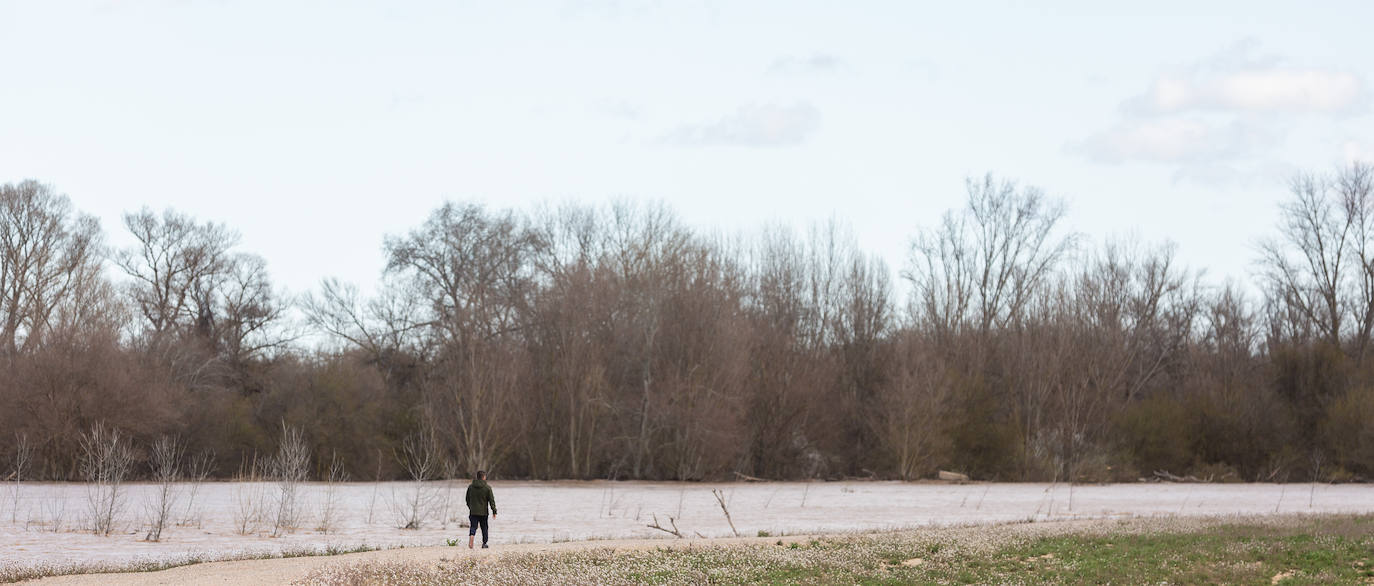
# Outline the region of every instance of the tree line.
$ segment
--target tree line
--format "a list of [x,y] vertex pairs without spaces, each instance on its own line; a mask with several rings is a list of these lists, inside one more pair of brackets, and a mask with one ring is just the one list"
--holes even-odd
[[293,297],[273,285],[263,258],[242,250],[233,229],[171,210],[142,209],[122,216],[133,246],[110,247],[98,222],[48,185],[29,180],[0,186],[0,443],[11,478],[81,479],[83,437],[99,426],[131,440],[134,467],[153,477],[159,438],[173,436],[217,477],[252,476],[255,463],[278,451],[281,429],[301,430],[315,478],[336,478],[340,467],[357,479],[408,477],[422,460],[429,476],[462,475],[480,468],[506,478],[718,479],[925,478],[942,469],[1006,481],[1130,481],[1160,473],[1223,481],[1364,480],[1374,473],[1374,365],[1368,362],[1374,326],[1374,170],[1358,164],[1293,178],[1275,232],[1258,244],[1253,283],[1211,283],[1178,262],[1174,245],[1121,239],[1093,243],[1066,227],[1066,205],[1037,189],[989,176],[968,179],[965,204],[914,230],[906,263],[895,272],[834,220],[800,233],[777,226],[730,238],[690,229],[663,204],[551,205],[525,211],[446,202],[409,232],[384,238],[385,268],[371,293],[334,279]]

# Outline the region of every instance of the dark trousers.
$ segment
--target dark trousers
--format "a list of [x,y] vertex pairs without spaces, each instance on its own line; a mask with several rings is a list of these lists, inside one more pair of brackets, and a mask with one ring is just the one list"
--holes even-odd
[[488,541],[488,515],[470,515],[470,530],[469,535],[471,536],[475,535],[480,524],[482,535],[482,543],[485,545]]

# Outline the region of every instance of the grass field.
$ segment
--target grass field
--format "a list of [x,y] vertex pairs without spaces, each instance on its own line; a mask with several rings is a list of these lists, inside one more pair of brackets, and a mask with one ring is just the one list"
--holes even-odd
[[1019,524],[922,530],[728,546],[663,546],[646,549],[606,549],[522,554],[485,559],[458,556],[435,565],[372,562],[334,566],[313,572],[305,583],[325,585],[364,584],[537,583],[667,584],[742,583],[906,584],[911,583],[971,584],[1000,583],[1197,584],[1374,584],[1374,516],[1285,516],[1194,519],[1178,518]]

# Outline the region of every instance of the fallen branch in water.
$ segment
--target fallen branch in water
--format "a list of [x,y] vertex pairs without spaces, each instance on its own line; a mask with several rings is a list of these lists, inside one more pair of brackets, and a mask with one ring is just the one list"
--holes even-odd
[[647,527],[654,528],[671,534],[679,538],[683,538],[681,531],[676,527],[675,520],[672,516],[668,516],[669,522],[670,520],[671,529],[663,527],[658,520],[656,514],[653,515],[654,523],[647,525]]
[[733,534],[737,537],[741,536],[734,525],[730,514],[726,505],[725,500],[721,491],[713,488],[712,493],[717,500],[732,530]]
[[1201,483],[1206,482],[1192,475],[1181,477],[1170,473],[1166,471],[1160,471],[1158,470],[1154,472],[1154,476],[1159,479],[1171,482],[1186,482]]
[[736,478],[745,482],[766,482],[766,480],[758,477],[751,476],[735,471],[734,474]]

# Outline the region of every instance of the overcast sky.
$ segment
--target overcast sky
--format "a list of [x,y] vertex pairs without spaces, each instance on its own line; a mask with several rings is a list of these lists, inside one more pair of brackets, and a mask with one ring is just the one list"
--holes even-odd
[[36,178],[69,195],[78,208],[99,215],[114,244],[128,243],[119,218],[123,210],[170,207],[238,229],[244,250],[265,256],[276,280],[298,294],[330,275],[370,286],[382,269],[381,238],[410,229],[445,199],[524,209],[569,198],[595,204],[617,198],[664,200],[694,227],[731,232],[779,222],[800,227],[835,216],[853,226],[861,245],[900,268],[911,233],[962,202],[964,177],[991,171],[1067,199],[1069,226],[1097,240],[1114,235],[1176,242],[1183,262],[1207,270],[1211,280],[1248,280],[1255,239],[1272,231],[1286,178],[1299,169],[1327,170],[1354,159],[1374,160],[1372,2],[799,2],[659,2],[584,0],[540,2],[138,1],[83,2],[0,0],[0,183]]

